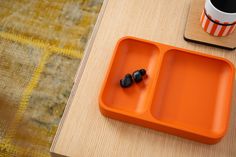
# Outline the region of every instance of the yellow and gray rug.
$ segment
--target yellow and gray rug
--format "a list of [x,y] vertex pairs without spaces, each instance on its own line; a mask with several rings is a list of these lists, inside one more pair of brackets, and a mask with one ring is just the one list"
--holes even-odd
[[75,74],[82,58],[84,49],[92,30],[101,7],[103,0],[0,0],[0,156],[21,157],[48,157],[51,143],[54,136],[72,87]]

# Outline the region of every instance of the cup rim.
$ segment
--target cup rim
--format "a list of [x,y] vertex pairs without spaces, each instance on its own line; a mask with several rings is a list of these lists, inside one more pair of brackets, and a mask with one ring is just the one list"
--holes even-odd
[[223,14],[234,16],[236,16],[236,12],[234,13],[230,13],[222,11],[217,8],[212,4],[211,0],[206,0],[210,2],[209,4],[217,11]]

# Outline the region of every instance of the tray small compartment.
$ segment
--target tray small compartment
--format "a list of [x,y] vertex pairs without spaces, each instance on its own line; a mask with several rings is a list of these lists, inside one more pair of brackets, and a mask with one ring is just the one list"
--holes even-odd
[[191,132],[211,138],[221,138],[224,134],[227,128],[227,123],[231,98],[232,78],[233,78],[232,74],[233,69],[229,63],[221,59],[211,58],[205,56],[187,52],[176,49],[170,49],[165,53],[161,67],[151,109],[151,113],[157,120],[176,127],[177,128],[187,130]]
[[[140,41],[127,38],[128,39],[124,38],[118,43],[110,66],[109,73],[106,78],[106,82],[104,86],[100,101],[105,107],[122,112],[127,112],[135,114],[142,113],[149,109],[147,107],[150,101],[148,95],[154,80],[156,73],[157,62],[159,53],[159,49],[156,45],[146,42],[140,42]],[[132,74],[136,70],[140,69],[145,68],[149,77],[141,82],[137,84],[133,83],[131,87],[124,89],[120,87],[119,81],[128,73]]]

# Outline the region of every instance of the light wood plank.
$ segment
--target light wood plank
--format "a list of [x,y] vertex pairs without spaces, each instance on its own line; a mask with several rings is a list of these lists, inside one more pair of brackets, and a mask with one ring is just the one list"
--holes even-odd
[[109,0],[99,28],[83,73],[79,82],[76,82],[72,95],[74,95],[70,101],[64,115],[57,135],[55,138],[51,151],[58,154],[75,157],[84,157],[93,156],[98,157],[102,156],[123,157],[129,156],[130,157],[158,157],[156,156],[165,157],[211,157],[232,157],[236,156],[236,121],[235,123],[236,115],[236,99],[234,95],[232,105],[233,107],[231,116],[230,127],[226,135],[221,142],[215,145],[207,145],[188,140],[149,129],[134,125],[121,122],[107,118],[101,115],[98,105],[98,98],[100,89],[115,45],[118,39],[124,36],[128,35],[185,48],[219,56],[229,59],[236,65],[236,51],[229,51],[197,44],[186,42],[183,38],[184,30],[190,3],[190,0]]

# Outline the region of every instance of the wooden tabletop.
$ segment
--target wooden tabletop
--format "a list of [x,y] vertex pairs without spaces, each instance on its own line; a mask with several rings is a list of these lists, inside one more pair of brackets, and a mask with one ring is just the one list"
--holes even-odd
[[[73,90],[56,135],[51,149],[52,155],[57,156],[54,154],[76,157],[86,157],[90,156],[97,157],[159,157],[228,157],[236,157],[236,100],[235,93],[232,102],[232,107],[229,128],[225,137],[218,143],[214,145],[209,145],[203,144],[146,128],[122,122],[105,117],[99,111],[98,97],[101,86],[116,43],[119,38],[129,35],[175,46],[189,49],[227,58],[236,65],[236,50],[230,51],[184,41],[183,37],[187,16],[190,4],[190,0],[109,0],[104,2],[104,14],[101,14],[101,21],[95,36],[94,42],[90,42],[91,51],[88,47],[86,55],[89,54],[87,62],[84,68],[80,69]],[[85,63],[87,57],[85,57],[84,62]]]

